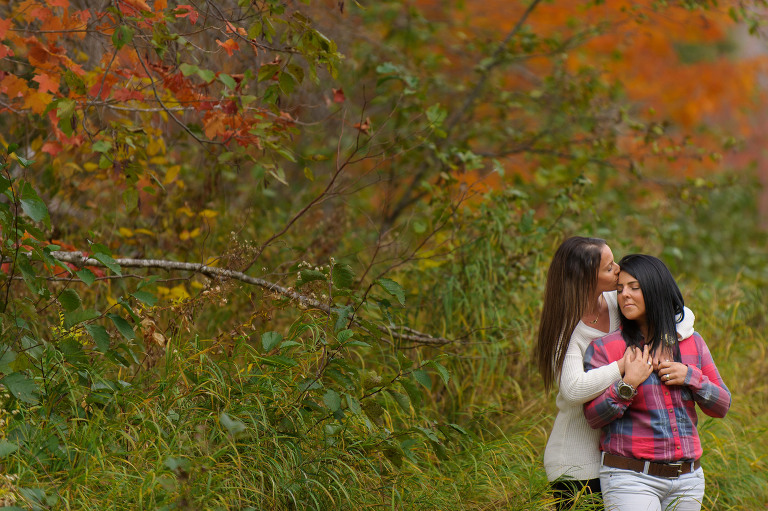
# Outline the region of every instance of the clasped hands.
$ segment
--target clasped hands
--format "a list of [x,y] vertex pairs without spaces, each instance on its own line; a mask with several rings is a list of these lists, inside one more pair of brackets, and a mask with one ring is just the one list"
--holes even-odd
[[636,388],[646,380],[652,372],[657,372],[662,383],[669,386],[674,385],[683,385],[688,371],[687,365],[677,362],[672,361],[665,357],[662,361],[660,356],[655,356],[651,354],[649,346],[645,345],[642,350],[633,346],[626,349],[622,362],[624,370],[622,380]]

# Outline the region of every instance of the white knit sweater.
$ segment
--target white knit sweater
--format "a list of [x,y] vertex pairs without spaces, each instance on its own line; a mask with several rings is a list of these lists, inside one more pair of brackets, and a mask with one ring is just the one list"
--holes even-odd
[[[603,332],[579,322],[570,339],[563,365],[556,402],[558,413],[544,453],[544,464],[549,482],[561,477],[583,480],[599,477],[600,458],[599,443],[600,430],[590,428],[583,414],[583,404],[598,396],[611,384],[621,378],[617,362],[586,372],[583,365],[584,353],[592,341],[618,329],[620,324],[616,294],[616,291],[603,293],[603,297],[608,305],[610,317],[610,332]],[[684,320],[676,326],[683,339],[693,334],[694,315],[689,309],[685,308]]]

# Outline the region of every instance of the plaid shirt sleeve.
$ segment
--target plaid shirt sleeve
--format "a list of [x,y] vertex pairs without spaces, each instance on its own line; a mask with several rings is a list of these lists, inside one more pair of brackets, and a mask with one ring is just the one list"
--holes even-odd
[[724,417],[730,408],[731,400],[731,394],[722,379],[705,342],[699,334],[695,332],[693,339],[696,349],[686,356],[684,361],[688,366],[688,371],[685,380],[685,384],[693,394],[693,398],[700,408],[706,415],[718,418]]
[[[590,426],[595,429],[600,428],[622,417],[631,402],[623,399],[618,395],[618,382],[613,382],[603,393],[584,405],[585,416]],[[593,341],[585,352],[584,365],[586,371],[609,364],[617,360],[615,356],[616,352],[623,354],[625,347],[625,343],[620,334],[610,336]]]

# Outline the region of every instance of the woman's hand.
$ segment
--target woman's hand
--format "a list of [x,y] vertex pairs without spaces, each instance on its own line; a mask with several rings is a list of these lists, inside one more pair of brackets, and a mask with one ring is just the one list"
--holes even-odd
[[639,385],[643,383],[650,375],[653,371],[653,363],[650,354],[649,346],[645,345],[642,350],[635,347],[630,348],[632,351],[627,359],[625,354],[625,373],[622,380],[637,389]]
[[665,385],[684,385],[688,370],[688,366],[684,364],[672,361],[666,360],[659,363],[658,372],[659,377]]
[[622,377],[624,376],[625,372],[626,365],[631,356],[633,351],[633,347],[626,347],[625,353],[623,357],[617,361],[619,371]]

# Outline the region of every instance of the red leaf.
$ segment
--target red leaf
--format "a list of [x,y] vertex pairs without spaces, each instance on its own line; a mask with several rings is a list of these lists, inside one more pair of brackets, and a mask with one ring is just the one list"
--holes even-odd
[[[198,12],[190,5],[186,4],[177,6],[177,10],[175,15],[177,19],[178,18],[188,17],[190,22],[193,24],[195,24],[198,18]],[[182,9],[188,12],[178,12]]]
[[57,142],[51,141],[44,143],[41,150],[46,153],[51,155],[55,157],[58,153],[62,151],[62,146]]
[[343,103],[346,99],[342,88],[339,89],[332,89],[333,93],[333,101],[336,103]]
[[65,9],[66,9],[70,6],[69,0],[48,0],[48,4],[53,7],[61,7]]
[[127,89],[123,88],[119,88],[112,92],[112,98],[124,102],[132,100],[137,100],[141,101],[145,99],[144,95],[140,92],[136,90]]
[[8,56],[13,56],[14,52],[4,44],[0,44],[0,59],[4,58]]

